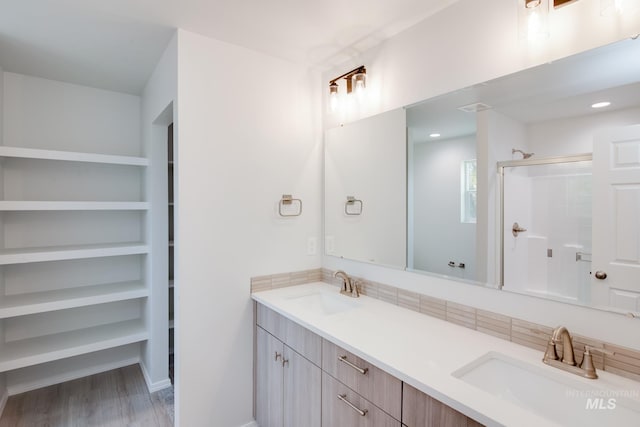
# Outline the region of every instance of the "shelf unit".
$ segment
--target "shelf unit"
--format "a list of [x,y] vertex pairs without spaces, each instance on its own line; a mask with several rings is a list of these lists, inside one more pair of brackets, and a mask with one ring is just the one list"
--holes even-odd
[[[115,348],[148,340],[149,332],[142,315],[144,300],[150,296],[145,277],[135,277],[127,281],[105,281],[99,278],[89,277],[93,282],[78,285],[78,273],[68,272],[71,283],[48,283],[41,279],[42,290],[15,293],[16,284],[13,293],[7,293],[3,268],[14,267],[20,263],[27,272],[45,264],[53,268],[56,263],[74,260],[129,256],[144,256],[149,253],[149,245],[145,242],[99,243],[79,245],[57,245],[33,247],[6,248],[4,233],[0,251],[0,373],[28,369],[37,365],[82,355],[109,350],[113,352]],[[0,158],[38,160],[46,163],[19,163],[29,168],[24,174],[46,164],[45,170],[64,170],[66,162],[87,163],[87,173],[91,173],[91,164],[99,164],[103,173],[110,173],[109,165],[114,165],[113,174],[118,174],[122,166],[138,168],[148,166],[148,159],[139,157],[0,146]],[[104,212],[133,211],[140,212],[139,229],[142,237],[149,203],[144,201],[52,200],[0,200],[0,221],[3,212],[13,216],[11,221],[18,222],[30,211],[43,211],[40,221],[46,222],[50,211],[79,211]],[[102,306],[95,318],[91,318],[94,307]],[[77,197],[91,199],[92,193],[86,192]],[[95,353],[96,360],[102,359],[101,355],[112,353]],[[123,321],[117,317],[120,312],[125,314]],[[32,280],[33,275],[27,276],[20,280]],[[103,231],[103,237],[108,240],[108,231]],[[4,179],[4,171],[0,169],[0,178]],[[40,319],[51,319],[48,325]],[[43,198],[49,197],[43,188]],[[132,187],[142,183],[131,182]],[[10,331],[11,339],[6,336]]]
[[172,384],[174,377],[174,347],[173,349],[175,334],[174,307],[175,290],[174,273],[174,256],[175,252],[174,239],[174,185],[173,181],[174,173],[174,159],[173,155],[174,151],[173,124],[168,126],[167,147],[167,157],[168,161],[167,168],[167,177],[168,223],[168,251],[169,255],[167,272],[168,276],[168,297],[169,305],[168,309],[169,321],[169,374]]
[[0,212],[5,211],[100,211],[123,210],[148,210],[150,205],[146,202],[92,202],[64,201],[0,201]]
[[0,250],[0,265],[41,262],[56,261],[126,255],[143,254],[148,253],[149,248],[146,244],[138,242],[139,243],[110,244],[77,245],[30,248],[6,249]]
[[0,319],[25,315],[72,308],[147,297],[149,292],[143,281],[131,281],[78,287],[74,288],[5,296],[0,303]]
[[0,354],[0,373],[29,366],[89,353],[145,340],[148,338],[148,333],[142,321],[136,320],[132,320],[97,326],[5,343]]
[[147,158],[139,157],[111,155],[88,153],[64,151],[46,150],[6,146],[0,146],[0,157],[51,160],[91,163],[98,163],[118,165],[143,166],[148,166],[149,162]]

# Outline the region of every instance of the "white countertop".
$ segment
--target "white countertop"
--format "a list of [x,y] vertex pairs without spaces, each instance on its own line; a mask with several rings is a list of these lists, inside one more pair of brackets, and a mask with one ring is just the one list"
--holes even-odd
[[[373,364],[429,395],[487,426],[502,426],[535,427],[559,425],[469,384],[450,374],[490,352],[498,352],[515,359],[550,370],[556,376],[568,376],[572,382],[579,381],[589,385],[591,381],[542,363],[543,354],[539,351],[447,322],[366,296],[356,299],[359,307],[329,315],[310,310],[292,297],[319,292],[339,292],[337,287],[319,282],[260,292],[252,294],[253,299]],[[596,380],[599,387],[614,390],[637,390],[640,383],[598,370],[600,378]]]

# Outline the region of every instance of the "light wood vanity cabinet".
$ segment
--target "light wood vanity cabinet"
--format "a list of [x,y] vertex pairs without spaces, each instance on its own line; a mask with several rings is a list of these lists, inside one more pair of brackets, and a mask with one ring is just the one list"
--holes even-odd
[[372,403],[398,420],[401,420],[402,392],[402,382],[398,379],[373,365],[336,345],[323,339],[322,369],[330,375]]
[[481,424],[437,400],[403,382],[403,399],[402,403],[403,411],[403,425],[407,427],[483,427]]
[[[323,371],[322,384],[322,427],[401,427],[400,421],[394,418],[363,397],[332,377],[327,373]],[[401,399],[400,393],[397,400]]]
[[305,357],[305,354],[315,357],[319,366],[321,355],[321,338],[307,330],[258,304],[256,337],[256,420],[260,427],[298,427],[302,426],[321,427],[321,368]]
[[482,425],[410,386],[382,370],[260,304],[256,306],[256,420],[260,427],[478,427]]

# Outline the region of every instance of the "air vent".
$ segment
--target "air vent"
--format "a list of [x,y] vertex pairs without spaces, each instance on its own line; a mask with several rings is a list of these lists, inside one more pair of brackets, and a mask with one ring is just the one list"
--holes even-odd
[[475,103],[473,104],[466,105],[464,106],[458,107],[458,111],[459,110],[470,113],[491,109],[492,107],[486,104],[482,103]]

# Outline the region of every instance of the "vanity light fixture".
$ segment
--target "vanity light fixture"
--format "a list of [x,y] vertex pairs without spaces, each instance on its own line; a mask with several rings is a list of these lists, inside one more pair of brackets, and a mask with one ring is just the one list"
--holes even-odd
[[358,94],[362,93],[366,87],[366,69],[364,65],[362,65],[329,81],[330,94],[329,92],[330,100],[329,99],[331,111],[335,111],[337,107],[338,101],[338,89],[339,87],[337,83],[340,79],[346,80],[346,91],[348,95],[355,91]]
[[601,0],[601,15],[606,16],[615,14],[628,16],[636,12],[640,9],[640,2],[636,0]]
[[607,107],[611,105],[611,102],[605,101],[601,102],[598,102],[591,105],[592,108],[597,109]]
[[441,136],[441,134],[439,133],[431,133],[429,136],[432,138],[437,138]]
[[518,0],[518,26],[519,38],[530,41],[534,41],[539,39],[548,37],[549,33],[549,5],[551,0]]

